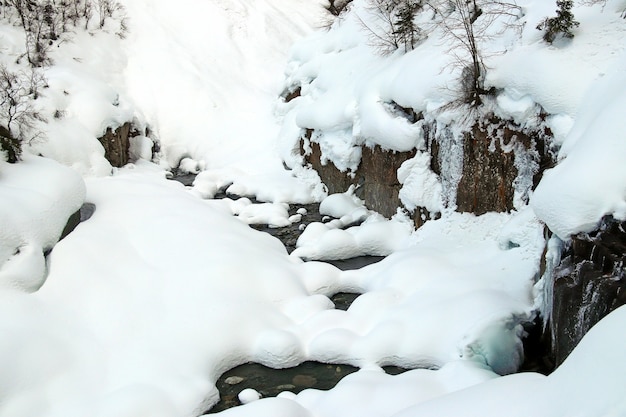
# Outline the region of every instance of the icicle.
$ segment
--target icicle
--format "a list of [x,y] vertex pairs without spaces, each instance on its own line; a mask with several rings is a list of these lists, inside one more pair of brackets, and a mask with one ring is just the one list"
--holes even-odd
[[560,264],[564,242],[554,234],[548,241],[545,256],[545,270],[541,278],[535,286],[536,297],[535,298],[535,307],[540,313],[543,318],[544,331],[551,316],[553,305],[554,269]]
[[445,207],[452,210],[456,208],[457,187],[463,173],[463,134],[455,132],[447,126],[438,123],[436,136],[440,146],[438,158],[441,169],[441,178],[443,190],[443,202]]

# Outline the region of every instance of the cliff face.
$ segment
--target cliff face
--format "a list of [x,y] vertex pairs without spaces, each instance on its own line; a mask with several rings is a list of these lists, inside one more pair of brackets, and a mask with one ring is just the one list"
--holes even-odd
[[597,230],[591,233],[582,233],[572,237],[571,241],[561,255],[561,263],[554,269],[552,289],[553,293],[550,315],[549,329],[551,337],[552,351],[556,365],[561,364],[590,328],[611,312],[626,303],[626,222],[620,222],[611,217],[604,217]]
[[508,212],[528,202],[528,194],[541,178],[542,170],[551,165],[552,158],[545,144],[551,139],[548,131],[525,131],[512,123],[493,118],[487,121],[482,121],[474,125],[469,132],[463,133],[463,149],[462,174],[457,186],[456,201],[457,211],[468,212],[478,215],[488,212]]
[[129,162],[129,155],[131,131],[131,125],[128,121],[114,130],[110,126],[99,140],[105,150],[105,158],[115,167],[121,167],[125,165]]
[[[424,124],[423,131],[431,161],[430,168],[442,181],[445,207],[478,215],[490,212],[509,212],[526,204],[530,193],[539,182],[545,169],[552,167],[555,161],[554,152],[550,147],[552,133],[547,129],[525,130],[514,123],[491,117],[480,121],[461,133],[455,133],[452,128],[434,123]],[[626,303],[624,262],[626,255],[626,224],[606,217],[594,233],[574,235],[559,257],[561,261],[554,268],[548,282],[551,299],[547,300],[549,321],[542,339],[543,346],[535,347],[540,360],[547,364],[544,370],[563,361],[592,326],[616,308]],[[382,149],[379,145],[373,148],[363,147],[361,162],[356,172],[342,172],[330,162],[326,162],[318,144],[311,141],[313,130],[308,130],[300,146],[305,159],[319,174],[331,193],[345,192],[351,184],[359,185],[356,192],[368,207],[388,217],[394,215],[403,205],[398,195],[402,185],[398,180],[397,172],[402,163],[412,158],[417,151],[395,152]],[[416,228],[435,215],[419,206],[412,213]]]
[[376,211],[387,217],[393,216],[401,205],[399,198],[399,193],[401,185],[397,177],[397,171],[403,163],[415,155],[415,151],[407,152],[396,152],[384,150],[378,146],[373,148],[362,147],[361,162],[357,170],[352,173],[342,172],[330,161],[323,163],[322,151],[317,143],[310,141],[310,132],[301,144],[301,152],[304,153],[304,141],[306,141],[311,150],[310,154],[305,154],[305,159],[319,174],[331,194],[345,192],[352,185],[358,185],[356,195],[367,203],[368,208]]
[[[430,168],[442,181],[445,207],[479,215],[488,212],[508,212],[528,202],[528,194],[538,182],[544,169],[552,165],[553,157],[547,145],[550,139],[550,131],[527,131],[511,122],[493,118],[485,121],[479,121],[466,131],[457,134],[450,126],[441,125],[434,122],[421,124],[431,162]],[[369,208],[391,218],[403,204],[398,195],[402,185],[398,179],[398,170],[404,162],[414,157],[417,151],[399,152],[383,149],[378,145],[372,148],[363,146],[361,150],[361,161],[356,172],[341,172],[331,161],[326,161],[318,144],[312,141],[313,131],[309,129],[301,142],[300,150],[306,160],[319,174],[330,193],[344,192],[352,185],[358,185],[356,193]],[[417,228],[425,220],[437,213],[428,213],[424,207],[417,207],[412,214]]]

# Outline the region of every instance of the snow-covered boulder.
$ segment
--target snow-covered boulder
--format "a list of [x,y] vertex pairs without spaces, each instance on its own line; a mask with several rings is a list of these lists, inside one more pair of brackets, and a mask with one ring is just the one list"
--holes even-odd
[[0,207],[0,289],[12,288],[30,292],[37,290],[45,281],[46,267],[44,252],[52,248],[60,237],[69,217],[79,209],[84,202],[86,190],[83,180],[76,172],[49,159],[25,155],[22,162],[10,164],[0,160]]

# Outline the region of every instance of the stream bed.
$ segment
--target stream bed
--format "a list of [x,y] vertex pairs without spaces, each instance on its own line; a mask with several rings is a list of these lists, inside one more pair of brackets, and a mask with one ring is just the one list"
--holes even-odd
[[[231,369],[220,376],[216,384],[221,399],[210,409],[205,411],[206,414],[216,413],[241,404],[239,395],[243,390],[252,389],[262,397],[273,397],[285,391],[296,393],[309,388],[313,389],[328,390],[332,388],[344,377],[358,370],[358,368],[343,364],[332,364],[308,361],[295,367],[280,369],[275,369],[256,363],[246,363]],[[319,213],[319,204],[290,205],[289,216],[306,209],[306,214],[302,216],[302,221],[280,228],[259,224],[249,225],[254,229],[268,233],[280,240],[289,254],[295,250],[298,238],[307,225],[314,222],[325,222],[331,219]],[[525,342],[526,360],[521,370],[529,370],[547,373],[545,365],[537,360],[541,355],[534,351],[539,344],[534,331],[536,326],[529,326],[527,330],[530,335]],[[354,258],[327,262],[342,270],[358,269],[383,260],[383,256],[364,256]],[[331,297],[336,309],[345,311],[360,294],[352,293],[337,293]],[[193,183],[194,175],[190,174],[171,178],[188,186]],[[408,370],[397,367],[384,367],[385,372],[395,375]],[[220,192],[215,198],[229,198],[236,199],[241,197]],[[251,201],[256,202],[252,197]]]

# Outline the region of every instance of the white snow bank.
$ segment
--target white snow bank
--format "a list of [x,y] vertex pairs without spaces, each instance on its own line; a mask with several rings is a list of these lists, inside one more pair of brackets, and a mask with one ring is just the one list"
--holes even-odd
[[609,315],[592,328],[564,363],[549,377],[534,373],[522,373],[493,379],[493,374],[467,362],[453,362],[437,371],[417,370],[394,376],[374,371],[362,371],[349,375],[331,391],[306,390],[297,395],[282,393],[279,399],[264,399],[249,405],[229,410],[222,414],[231,417],[254,415],[260,417],[279,415],[324,417],[337,415],[337,410],[356,411],[363,417],[461,416],[466,417],[520,417],[524,416],[553,417],[572,415],[583,417],[620,416],[626,414],[626,403],[623,397],[623,388],[626,384],[626,367],[623,358],[623,347],[626,343],[623,326],[626,321],[626,307],[622,307]]
[[233,417],[252,415],[261,417],[278,415],[303,416],[335,416],[338,410],[354,412],[363,417],[461,416],[468,417],[534,416],[553,417],[574,415],[582,417],[619,416],[626,414],[626,403],[623,397],[623,388],[626,384],[626,363],[623,358],[626,335],[622,330],[626,319],[626,307],[621,307],[606,317],[590,330],[562,365],[548,377],[535,373],[521,373],[498,378],[475,363],[464,361],[450,362],[438,371],[415,370],[396,376],[389,376],[379,371],[363,370],[347,376],[331,391],[305,390],[299,394],[283,393],[276,399],[264,399],[249,405],[229,410],[222,414]]
[[120,77],[126,65],[126,56],[122,49],[123,41],[115,34],[120,22],[110,19],[104,30],[86,31],[80,29],[74,30],[68,40],[60,41],[58,47],[53,48],[50,54],[54,64],[43,71],[47,81],[47,87],[41,90],[41,96],[36,103],[46,122],[39,125],[43,137],[30,143],[34,153],[40,153],[73,168],[84,176],[105,176],[111,174],[111,166],[104,156],[104,149],[97,139],[103,136],[108,128],[114,130],[126,122],[136,120],[141,127],[136,110],[124,93],[124,86]]
[[[164,180],[164,171],[144,162],[120,170],[112,177],[87,179],[87,200],[98,206],[93,216],[57,245],[49,258],[49,277],[41,289],[31,296],[7,291],[0,293],[0,328],[11,336],[0,343],[3,374],[0,378],[1,415],[83,416],[89,413],[104,417],[145,415],[168,417],[196,414],[218,400],[214,382],[223,371],[250,360],[276,367],[287,367],[309,360],[354,364],[369,368],[390,364],[402,366],[445,366],[461,358],[476,364],[454,365],[448,371],[423,378],[443,384],[432,396],[493,377],[483,366],[508,374],[520,364],[521,322],[530,319],[532,304],[532,278],[536,272],[540,242],[521,239],[516,233],[522,225],[533,231],[537,221],[531,216],[517,218],[509,230],[505,226],[511,215],[461,216],[430,222],[414,236],[412,247],[395,253],[385,261],[358,271],[342,272],[329,265],[315,262],[303,263],[287,253],[278,240],[241,224],[221,202],[202,200],[178,182]],[[363,292],[347,311],[334,310],[327,296],[339,291]],[[282,402],[257,400],[253,403],[278,413]],[[388,227],[371,233],[388,237]]]
[[626,384],[626,364],[623,359],[624,348],[626,339],[623,327],[626,320],[626,307],[621,307],[594,326],[565,361],[554,373],[547,377],[537,374],[521,374],[504,377],[410,408],[394,417],[457,415],[467,416],[494,417],[504,415],[514,417],[531,415],[541,417],[552,417],[570,415],[585,417],[610,416],[620,416],[626,414],[626,403],[623,396],[623,388]]
[[[357,271],[347,271],[341,274],[339,281],[316,279],[306,282],[310,291],[328,294],[343,291],[363,293],[346,312],[329,311],[314,316],[302,325],[306,332],[304,337],[310,340],[308,349],[312,357],[324,361],[355,364],[359,366],[393,364],[407,367],[441,365],[461,357],[485,364],[500,373],[513,372],[521,362],[521,322],[530,320],[533,301],[532,289],[543,247],[540,223],[531,215],[513,217],[493,214],[479,217],[459,214],[428,222],[415,233],[413,246],[393,253],[383,261]],[[521,238],[511,231],[519,232],[520,226],[530,238]],[[378,234],[389,235],[388,231],[380,230]]]
[[0,159],[0,221],[0,288],[13,288],[30,292],[38,289],[45,279],[46,270],[44,251],[51,249],[59,238],[70,216],[79,209],[85,199],[85,187],[81,178],[74,172],[49,159],[32,156],[25,153],[21,162],[14,164],[9,164]]
[[[128,16],[129,33],[125,44],[128,63],[123,72],[127,95],[136,107],[141,109],[148,123],[162,144],[163,163],[174,168],[185,157],[204,162],[207,170],[238,169],[242,174],[226,180],[233,182],[239,195],[257,194],[262,201],[286,202],[292,194],[293,184],[283,192],[284,184],[290,181],[292,173],[284,170],[275,142],[280,128],[273,113],[274,102],[281,92],[282,75],[288,49],[294,41],[310,31],[323,15],[324,11],[320,1],[296,0],[288,2],[271,0],[261,2],[248,0],[226,1],[183,0],[173,3],[148,0],[123,0]],[[297,197],[303,201],[307,189]]]
[[208,169],[199,173],[193,182],[193,189],[200,197],[208,199],[212,198],[220,191],[240,196],[254,197],[260,201],[279,203],[297,203],[304,204],[321,200],[327,193],[319,180],[319,176],[313,170],[295,166],[293,171],[281,169],[275,171],[263,172],[252,175],[235,167],[225,167],[217,169]]
[[[465,62],[471,62],[461,41],[465,34],[457,29],[447,35],[434,22],[431,9],[427,7],[414,20],[429,35],[410,52],[381,53],[380,40],[389,38],[389,27],[376,16],[375,7],[365,0],[354,0],[349,10],[324,33],[319,33],[294,45],[286,73],[286,83],[290,88],[301,87],[301,96],[280,107],[286,124],[280,141],[295,148],[305,129],[315,129],[311,140],[320,144],[322,164],[330,160],[341,171],[355,171],[360,161],[360,147],[379,145],[383,148],[401,151],[414,149],[425,150],[421,121],[417,120],[421,111],[427,123],[436,121],[446,125],[455,124],[467,117],[462,106],[443,106],[461,98],[459,76]],[[500,7],[483,1],[484,13],[475,23],[476,41],[486,65],[485,87],[498,89],[493,105],[494,114],[529,128],[550,128],[555,135],[554,144],[561,144],[577,117],[585,117],[586,97],[596,81],[612,70],[626,46],[626,33],[620,13],[625,9],[622,1],[610,1],[604,6],[576,5],[573,12],[580,25],[575,31],[575,39],[546,44],[536,26],[543,19],[556,14],[553,2],[519,1],[519,7],[492,14],[489,7]],[[440,193],[436,177],[419,156],[398,173],[404,186],[400,196],[406,207],[426,206],[432,212],[440,211]],[[542,109],[549,114],[545,120],[539,117]],[[399,106],[413,109],[407,112]]]
[[355,213],[354,217],[360,217],[360,216],[365,208],[364,202],[354,194],[355,186],[350,186],[349,190],[343,193],[337,193],[328,196],[321,201],[319,208],[320,214],[330,216],[338,219],[348,215],[352,215]]
[[[311,301],[295,270],[298,266],[276,239],[251,229],[227,213],[192,195],[178,183],[164,180],[162,171],[140,164],[121,170],[114,177],[87,179],[87,200],[98,206],[93,216],[57,245],[50,256],[48,279],[43,287],[30,298],[3,292],[1,306],[0,329],[10,329],[10,337],[2,338],[0,359],[3,371],[0,380],[0,415],[84,416],[90,414],[101,416],[143,415],[176,417],[192,414],[218,398],[213,383],[223,371],[238,364],[253,360],[275,366],[303,361],[305,357],[297,338],[284,330],[293,324],[290,317],[282,311],[288,301],[298,300],[298,305],[309,307],[293,310],[294,318],[330,307],[315,296]],[[41,172],[38,182],[45,185],[47,177],[72,184],[72,176],[52,175],[29,165],[29,172]],[[33,234],[39,227],[31,222],[24,227]]]
[[570,41],[561,41],[550,45],[541,40],[542,32],[535,29],[538,23],[546,17],[553,17],[555,13],[555,4],[546,2],[542,4],[536,2],[526,1],[521,4],[525,11],[523,36],[519,44],[503,53],[490,58],[489,69],[485,82],[487,86],[495,86],[517,94],[507,95],[513,99],[521,93],[526,101],[531,100],[539,104],[550,114],[563,114],[576,117],[592,84],[614,64],[616,58],[625,48],[626,31],[616,7],[612,5],[601,11],[599,5],[594,7],[577,5],[572,11],[580,25],[574,32],[576,36]]
[[622,114],[626,105],[626,54],[623,54],[614,67],[595,83],[587,96],[578,118],[564,144],[559,156],[562,160],[556,167],[545,172],[543,177],[532,197],[531,204],[539,217],[562,239],[566,240],[573,234],[592,231],[604,215],[611,215],[620,220],[626,219],[626,166],[623,162],[623,157],[626,153],[626,120]]
[[233,200],[228,198],[211,201],[210,204],[215,205],[224,206],[228,211],[247,224],[264,224],[270,227],[282,227],[289,226],[293,221],[301,219],[299,218],[291,218],[288,211],[290,206],[285,203],[266,203],[254,204],[247,198],[244,197],[236,200]]
[[418,152],[414,157],[404,162],[398,170],[397,174],[398,180],[402,187],[399,193],[399,197],[402,203],[408,210],[413,211],[418,207],[423,207],[431,213],[441,212],[444,208],[442,195],[443,191],[442,185],[438,176],[430,169],[431,157],[428,153],[422,152]]
[[328,223],[313,223],[309,224],[297,241],[297,247],[291,255],[309,260],[339,260],[362,256],[385,256],[404,247],[406,241],[412,230],[412,225],[407,222],[390,221],[383,218],[378,218],[367,221],[360,225],[342,229],[340,225],[354,223],[354,217],[348,215]]
[[376,25],[368,2],[356,0],[351,3],[350,11],[334,22],[329,31],[316,34],[298,43],[293,47],[286,75],[287,87],[301,86],[301,97],[279,108],[283,113],[286,123],[298,127],[285,129],[281,140],[294,149],[303,129],[316,129],[314,141],[320,144],[324,157],[331,161],[341,170],[355,170],[360,160],[360,152],[353,148],[365,144],[369,146],[379,145],[385,149],[404,151],[423,146],[421,125],[412,123],[393,108],[392,101],[407,107],[411,106],[418,111],[425,109],[428,104],[443,102],[442,97],[448,97],[449,93],[439,88],[450,80],[450,73],[440,71],[451,59],[432,46],[438,41],[427,41],[427,46],[420,46],[416,51],[403,55],[398,53],[384,57],[373,44],[373,36],[365,27],[369,24]]
[[[367,417],[396,416],[416,405],[449,395],[461,395],[467,387],[489,387],[489,381],[497,377],[491,368],[501,373],[512,372],[521,362],[521,322],[532,318],[532,287],[542,249],[541,224],[529,210],[515,215],[491,214],[478,217],[464,214],[456,214],[429,222],[415,233],[413,247],[394,253],[382,261],[358,271],[346,271],[335,277],[324,274],[327,264],[305,263],[311,269],[304,279],[310,293],[329,294],[341,291],[363,292],[346,311],[320,311],[299,323],[298,330],[312,358],[335,363],[353,363],[365,368],[348,376],[330,391],[306,390],[296,395],[285,391],[276,399],[263,399],[242,407],[227,410],[223,414],[229,416],[256,415],[334,416],[339,411]],[[391,364],[403,366],[442,366],[437,370],[418,369],[396,376],[385,375],[378,367]],[[466,407],[491,403],[489,390],[482,395],[472,396]],[[520,377],[526,382],[542,381],[543,376],[533,374]],[[465,415],[463,408],[454,409],[456,413],[434,411],[433,415]],[[512,390],[501,397],[502,403],[516,392]],[[501,380],[517,380],[515,375]],[[508,415],[503,410],[493,416]]]
[[[336,218],[326,223],[315,222],[309,224],[298,239],[296,248],[291,255],[309,260],[334,260],[347,259],[360,256],[385,256],[405,246],[405,242],[414,228],[408,220],[398,218],[394,221],[387,220],[378,214],[369,210],[364,206],[364,202],[354,195],[354,189],[352,185],[347,192],[329,195],[320,204],[319,212]],[[348,227],[354,224],[363,222],[359,226]]]

